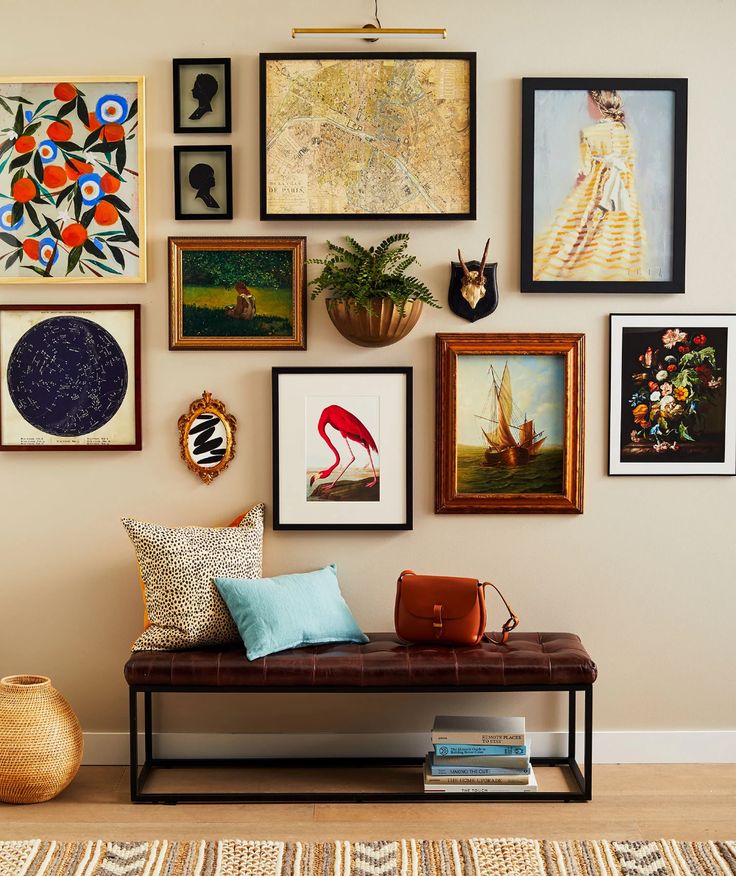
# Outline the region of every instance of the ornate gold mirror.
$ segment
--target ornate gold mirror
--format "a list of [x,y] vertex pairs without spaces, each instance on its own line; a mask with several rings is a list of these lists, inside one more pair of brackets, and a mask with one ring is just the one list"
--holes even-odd
[[201,398],[192,402],[187,413],[181,416],[178,421],[181,455],[190,470],[196,474],[208,485],[229,465],[235,454],[235,431],[237,427],[236,417],[227,412],[224,402],[213,398],[210,392],[204,391]]

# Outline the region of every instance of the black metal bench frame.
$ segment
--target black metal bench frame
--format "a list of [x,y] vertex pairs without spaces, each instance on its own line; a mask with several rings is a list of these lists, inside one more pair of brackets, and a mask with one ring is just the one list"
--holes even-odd
[[[131,685],[129,690],[130,798],[132,802],[166,804],[191,803],[382,802],[584,802],[592,799],[592,684],[580,684],[456,686],[369,687],[236,687]],[[276,768],[313,767],[351,768],[392,767],[419,767],[424,758],[349,757],[335,758],[166,758],[155,756],[153,741],[153,693],[310,693],[439,693],[568,692],[568,710],[567,752],[564,756],[532,757],[532,765],[563,767],[569,770],[575,790],[526,792],[426,793],[422,790],[412,792],[342,791],[221,793],[144,791],[145,785],[153,770],[164,769],[231,767],[272,767]],[[576,759],[577,693],[584,694],[584,765],[582,773]],[[138,696],[143,693],[143,703],[144,763],[138,767]]]

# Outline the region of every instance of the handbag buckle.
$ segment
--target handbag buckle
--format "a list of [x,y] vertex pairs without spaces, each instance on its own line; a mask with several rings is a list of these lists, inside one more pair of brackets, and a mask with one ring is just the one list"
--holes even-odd
[[443,605],[441,604],[435,604],[433,608],[433,616],[434,614],[433,627],[435,630],[435,637],[440,638],[443,627],[442,613]]

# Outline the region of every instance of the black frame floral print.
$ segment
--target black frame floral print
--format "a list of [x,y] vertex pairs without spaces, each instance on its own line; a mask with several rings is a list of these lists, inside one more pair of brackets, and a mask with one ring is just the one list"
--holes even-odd
[[736,475],[736,314],[612,314],[610,318],[610,382],[609,475],[696,474]]

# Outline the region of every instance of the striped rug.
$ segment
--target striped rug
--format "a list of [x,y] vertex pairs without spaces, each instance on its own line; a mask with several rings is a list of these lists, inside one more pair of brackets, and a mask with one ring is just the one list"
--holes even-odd
[[622,841],[541,841],[520,838],[506,839],[477,839],[428,841],[405,839],[399,841],[296,843],[248,840],[121,842],[96,841],[69,843],[36,840],[0,842],[0,876],[733,876],[736,872],[736,842]]

